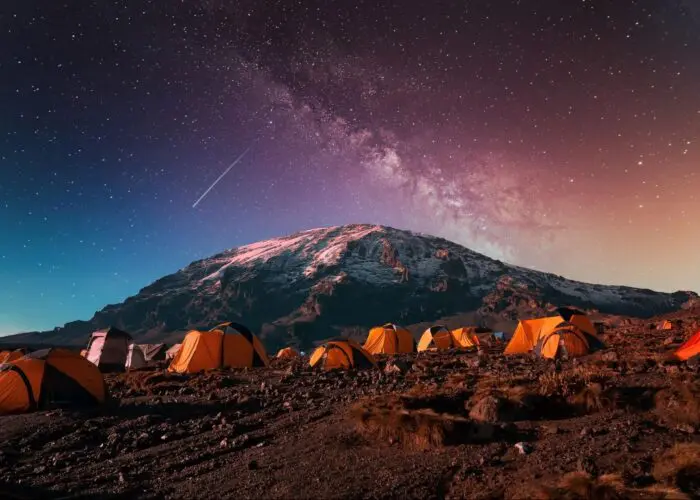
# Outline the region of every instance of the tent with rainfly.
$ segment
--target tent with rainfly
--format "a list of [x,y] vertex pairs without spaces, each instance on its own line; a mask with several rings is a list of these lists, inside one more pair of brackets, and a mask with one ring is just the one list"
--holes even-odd
[[278,359],[295,359],[301,357],[298,351],[292,347],[286,347],[279,350],[275,357]]
[[384,325],[377,327],[371,329],[363,348],[371,354],[386,354],[407,353],[414,352],[416,344],[412,334],[406,329],[392,323],[388,323]]
[[699,330],[693,335],[675,351],[674,356],[678,359],[684,361],[696,356],[700,355],[700,330]]
[[14,361],[0,365],[0,415],[19,413],[58,407],[76,407],[97,405],[103,403],[108,395],[103,375],[95,365],[75,352],[63,349],[54,348],[34,352]]
[[146,362],[155,361],[161,361],[166,359],[166,353],[168,349],[164,343],[157,344],[138,344],[138,346],[143,353]]
[[105,329],[96,331],[91,335],[87,348],[86,358],[95,365],[104,373],[115,372],[124,372],[127,368],[126,364],[129,353],[129,347],[133,342],[132,336],[128,333],[113,327],[110,327]]
[[0,351],[0,364],[14,361],[21,358],[26,354],[24,350],[18,349],[11,351]]
[[175,358],[180,349],[182,345],[181,343],[177,343],[167,349],[165,356],[165,360],[169,361]]
[[555,359],[561,357],[576,357],[585,355],[602,347],[602,343],[595,336],[584,331],[578,326],[569,322],[564,321],[548,332],[542,332],[536,345],[534,351],[538,356],[551,359]]
[[520,354],[534,351],[539,346],[537,353],[545,357],[552,357],[561,352],[554,347],[554,342],[568,343],[572,355],[580,355],[602,348],[603,344],[596,335],[596,329],[587,316],[583,312],[570,308],[558,308],[555,316],[520,321],[511,339],[505,349],[504,354]]
[[674,327],[673,323],[669,320],[663,320],[662,322],[657,325],[657,329],[660,330],[670,330],[674,328]]
[[130,343],[125,366],[128,369],[136,369],[141,368],[147,365],[147,361],[144,353],[139,345]]
[[327,341],[315,349],[310,358],[309,364],[312,368],[319,367],[326,371],[336,369],[349,369],[353,368],[358,369],[372,368],[376,367],[376,362],[373,356],[369,353],[359,344],[351,339],[343,338],[335,338]]
[[190,331],[186,336],[178,352],[168,367],[168,372],[191,373],[200,371],[226,367],[237,367],[235,368],[269,366],[269,361],[264,346],[256,336],[245,326],[230,321],[217,326],[209,331]]
[[476,332],[485,332],[490,330],[473,327],[466,327],[450,330],[446,327],[441,325],[437,325],[426,329],[419,341],[417,349],[420,352],[428,350],[443,350],[455,348],[460,349],[466,349],[475,348],[480,344],[479,340],[476,336]]

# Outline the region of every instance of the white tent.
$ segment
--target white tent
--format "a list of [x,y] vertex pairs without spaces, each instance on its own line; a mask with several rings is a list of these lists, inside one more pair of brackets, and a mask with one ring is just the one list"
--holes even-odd
[[143,367],[147,364],[144,353],[138,345],[131,343],[129,347],[126,363],[125,365],[126,369],[137,369]]

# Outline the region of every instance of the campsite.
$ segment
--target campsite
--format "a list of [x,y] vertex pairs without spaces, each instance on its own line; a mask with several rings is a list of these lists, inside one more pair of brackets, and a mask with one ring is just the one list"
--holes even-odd
[[[560,332],[562,326],[596,336],[586,315],[555,315],[539,321],[557,323],[549,330],[572,339],[567,356],[546,356],[548,337],[540,355],[521,346],[534,335],[531,322],[521,322],[507,344],[493,339],[484,328],[467,329],[474,346],[462,347],[456,340],[463,332],[429,327],[420,337],[391,323],[368,331],[366,347],[378,352],[372,355],[357,341],[339,338],[323,342],[309,357],[290,347],[269,358],[253,334],[234,322],[216,326],[212,332],[190,332],[174,360],[154,360],[144,366],[115,372],[103,367],[107,397],[100,396],[100,404],[86,407],[47,408],[0,417],[0,474],[4,493],[13,498],[311,498],[370,497],[451,498],[691,498],[699,494],[700,440],[699,358],[686,355],[700,347],[690,333],[700,325],[700,317],[687,314],[682,329],[655,328],[660,321],[615,318],[609,321],[598,347],[582,354],[580,335]],[[98,332],[93,338],[123,340],[123,333]],[[412,348],[398,349],[407,333],[412,336]],[[67,353],[97,371],[97,367],[81,355]],[[440,340],[443,330],[455,336],[451,342]],[[415,352],[419,342],[436,345]],[[130,349],[124,345],[122,357],[126,361]],[[526,351],[508,355],[508,348]],[[87,385],[94,394],[100,385]],[[223,369],[206,363],[225,363]]]
[[283,0],[107,1],[0,0],[0,500],[412,500],[700,500],[700,0],[464,0],[432,1]]

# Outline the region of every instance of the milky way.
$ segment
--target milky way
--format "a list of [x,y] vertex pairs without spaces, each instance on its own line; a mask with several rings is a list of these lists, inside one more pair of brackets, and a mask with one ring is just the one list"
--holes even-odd
[[[698,168],[700,164],[700,11],[697,2],[569,1],[437,2],[433,3],[210,1],[178,2],[3,2],[0,11],[0,95],[3,105],[0,140],[0,332],[47,327],[88,316],[106,303],[120,301],[157,277],[225,248],[312,227],[357,222],[380,223],[443,236],[499,259],[588,281],[634,285],[667,290],[700,288]],[[253,141],[256,145],[193,210],[191,205]]]

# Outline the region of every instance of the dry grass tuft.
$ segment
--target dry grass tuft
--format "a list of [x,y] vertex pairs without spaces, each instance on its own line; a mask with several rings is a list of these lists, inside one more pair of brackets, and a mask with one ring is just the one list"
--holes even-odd
[[681,444],[677,444],[656,460],[653,471],[653,474],[657,481],[677,487],[682,491],[696,497],[700,497],[700,444],[696,443],[685,443]]
[[620,476],[616,474],[604,475],[596,478],[585,472],[574,472],[564,475],[557,487],[545,487],[540,489],[537,498],[541,500],[613,500],[630,498],[648,500],[690,500],[691,497],[675,488],[654,485],[646,488],[630,488],[625,486]]
[[431,408],[419,407],[410,410],[406,404],[406,397],[383,397],[364,401],[357,404],[350,410],[350,416],[361,432],[372,438],[399,444],[409,450],[424,450],[458,443],[488,441],[493,437],[494,430],[492,426],[476,423],[456,414],[438,412]]
[[608,370],[592,365],[584,365],[576,367],[572,370],[564,372],[552,372],[541,375],[538,380],[539,384],[540,394],[545,395],[556,395],[568,398],[574,396],[585,388],[594,384],[599,384],[603,387],[610,380],[611,374]]
[[542,405],[542,397],[526,386],[479,389],[468,402],[469,416],[476,421],[487,422],[507,422],[535,418],[532,412]]
[[688,424],[696,427],[700,426],[700,382],[688,383],[680,381],[668,389],[657,392],[654,403],[656,412],[665,419],[677,424]]
[[615,475],[608,475],[595,478],[589,474],[584,472],[573,472],[563,476],[558,486],[554,488],[545,488],[542,492],[542,498],[549,500],[614,500],[628,498],[626,490],[619,476]]
[[584,388],[579,392],[569,398],[569,403],[573,405],[578,411],[586,414],[595,413],[610,408],[613,404],[610,398],[607,397],[601,384],[597,383],[592,383],[592,384]]

